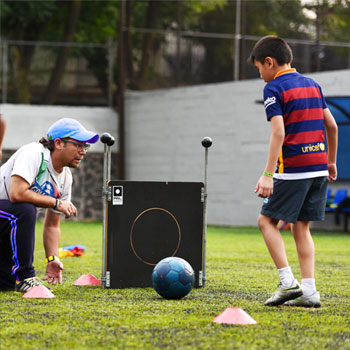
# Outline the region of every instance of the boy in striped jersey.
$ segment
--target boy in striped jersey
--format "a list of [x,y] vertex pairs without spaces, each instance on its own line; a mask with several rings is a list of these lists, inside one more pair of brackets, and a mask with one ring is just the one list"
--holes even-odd
[[[280,285],[276,292],[266,301],[264,305],[273,306],[282,305],[310,307],[321,307],[320,296],[316,289],[314,273],[315,250],[309,227],[311,221],[323,220],[325,213],[326,195],[328,183],[336,180],[337,176],[336,160],[337,150],[337,125],[324,99],[320,86],[311,79],[300,74],[291,67],[293,56],[289,45],[281,38],[274,36],[267,36],[260,39],[253,48],[250,59],[266,83],[264,90],[264,102],[267,119],[271,124],[271,134],[267,161],[263,174],[258,181],[255,190],[259,197],[265,198],[258,220],[258,225],[263,235],[267,247],[280,275]],[[291,223],[291,229],[296,245],[301,273],[301,287],[295,278],[289,265],[283,240],[277,226],[279,219]],[[324,127],[327,135],[328,154],[324,132]]]

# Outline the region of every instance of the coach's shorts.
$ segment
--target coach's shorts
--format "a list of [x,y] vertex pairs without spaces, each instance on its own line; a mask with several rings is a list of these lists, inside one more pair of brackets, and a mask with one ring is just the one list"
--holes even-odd
[[273,195],[265,199],[261,210],[261,214],[268,217],[292,223],[299,221],[315,221],[324,220],[328,182],[328,177],[319,177],[315,178],[296,180],[284,180],[274,179],[274,184]]

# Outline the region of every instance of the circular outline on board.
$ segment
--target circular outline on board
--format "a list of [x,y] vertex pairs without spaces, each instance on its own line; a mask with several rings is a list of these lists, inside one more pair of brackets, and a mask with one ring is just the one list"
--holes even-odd
[[175,250],[171,256],[175,256],[180,246],[181,240],[181,230],[178,222],[174,215],[169,211],[163,208],[156,207],[152,207],[145,210],[138,214],[133,223],[131,227],[130,234],[130,241],[131,247],[135,255],[139,260],[145,264],[150,265],[155,267],[156,263],[152,263],[141,258],[137,253],[134,247],[133,242],[132,235],[133,237],[133,230],[136,223],[139,218],[144,214],[152,210],[160,210],[170,215],[177,225],[179,237],[177,246]]

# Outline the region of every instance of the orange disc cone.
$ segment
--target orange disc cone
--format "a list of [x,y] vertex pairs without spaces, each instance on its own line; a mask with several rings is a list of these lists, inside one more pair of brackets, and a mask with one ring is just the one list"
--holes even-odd
[[213,322],[223,324],[242,324],[240,325],[249,324],[257,324],[257,322],[251,317],[242,309],[237,307],[232,307],[226,309],[216,317],[213,321]]
[[54,298],[55,296],[49,289],[42,285],[38,285],[40,286],[35,286],[29,289],[23,296],[23,298]]
[[73,284],[74,285],[80,286],[95,285],[101,285],[101,281],[97,279],[94,275],[90,274],[84,274],[76,280]]

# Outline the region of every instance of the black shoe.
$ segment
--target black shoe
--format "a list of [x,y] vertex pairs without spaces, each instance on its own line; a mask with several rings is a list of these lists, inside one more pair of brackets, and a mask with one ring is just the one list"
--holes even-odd
[[35,276],[33,277],[27,278],[19,282],[16,282],[15,289],[15,291],[20,292],[26,292],[30,289],[35,286],[44,286]]

